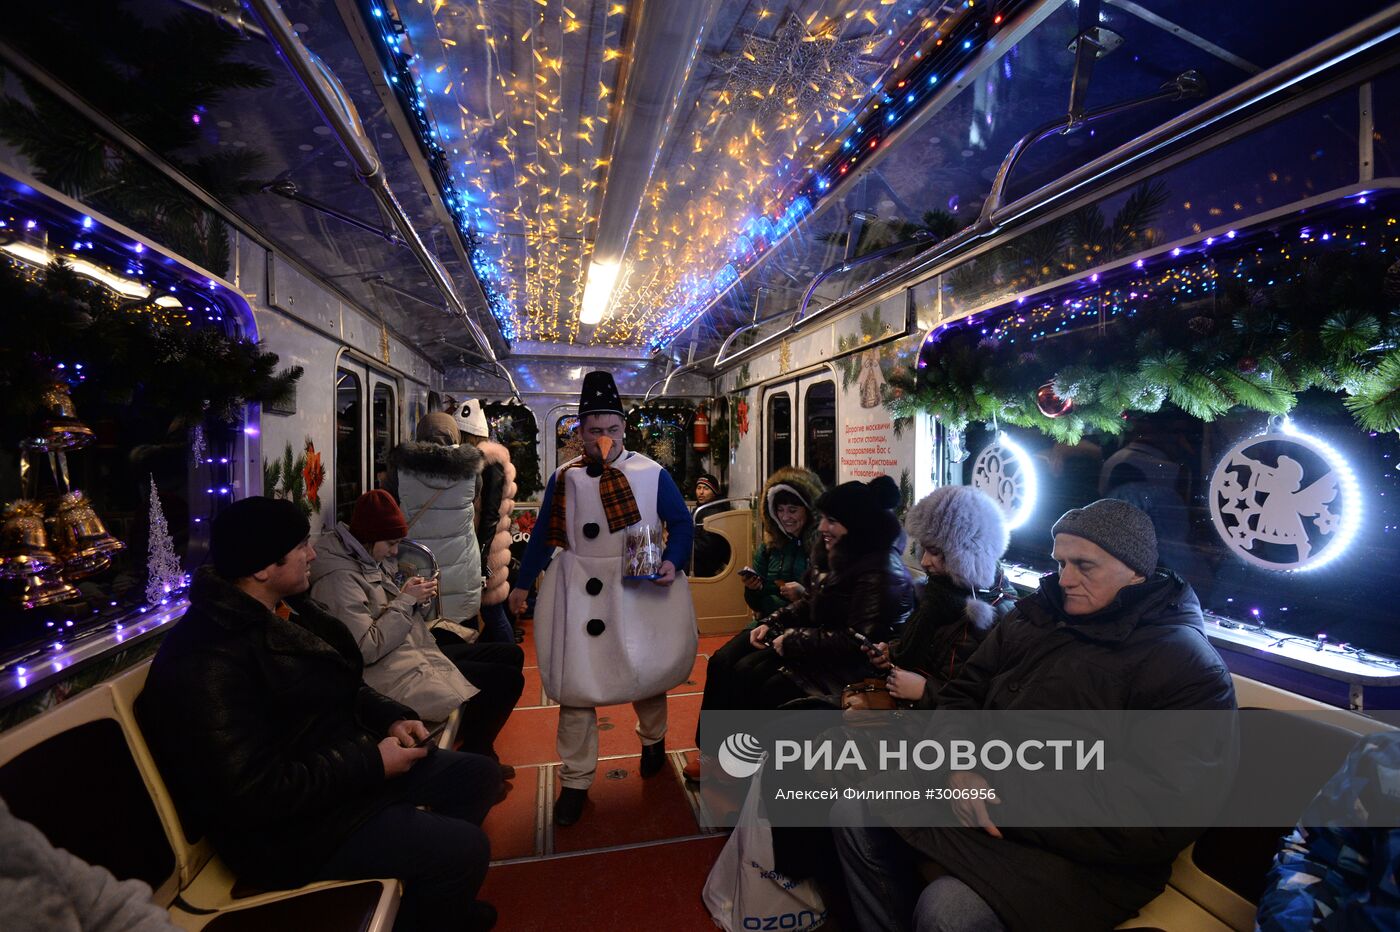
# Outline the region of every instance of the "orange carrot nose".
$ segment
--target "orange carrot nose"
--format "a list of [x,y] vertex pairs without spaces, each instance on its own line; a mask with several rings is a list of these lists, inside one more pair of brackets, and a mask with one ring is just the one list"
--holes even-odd
[[608,461],[610,452],[613,445],[611,438],[605,436],[598,439],[597,443],[599,448],[600,456],[601,461],[605,463]]

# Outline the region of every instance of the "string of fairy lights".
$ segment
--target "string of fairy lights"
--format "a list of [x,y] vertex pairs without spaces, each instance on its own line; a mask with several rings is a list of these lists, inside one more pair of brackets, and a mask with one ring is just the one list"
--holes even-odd
[[[692,324],[719,294],[793,230],[844,177],[859,168],[900,124],[930,99],[1027,0],[961,0],[920,4],[862,0],[848,6],[816,0],[806,10],[759,7],[736,25],[726,53],[698,59],[641,201],[609,312],[592,336],[596,343],[665,345]],[[506,339],[573,342],[578,336],[580,306],[597,212],[610,175],[609,154],[619,108],[619,87],[630,50],[624,47],[633,5],[612,0],[548,0],[488,5],[482,0],[370,0],[365,12],[392,86],[411,121]]]

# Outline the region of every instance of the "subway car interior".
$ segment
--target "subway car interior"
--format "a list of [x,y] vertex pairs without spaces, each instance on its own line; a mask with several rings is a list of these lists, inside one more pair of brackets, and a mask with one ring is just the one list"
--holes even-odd
[[[897,517],[943,486],[972,486],[994,499],[1009,532],[1003,582],[1028,598],[1057,567],[1052,529],[1066,511],[1113,499],[1149,516],[1159,559],[1195,592],[1209,649],[1227,669],[1237,707],[1298,714],[1297,767],[1321,790],[1361,737],[1393,731],[1400,704],[1400,547],[1400,3],[1156,0],[57,0],[11,4],[0,23],[0,280],[8,331],[0,351],[0,800],[53,844],[146,890],[172,927],[190,930],[436,928],[389,873],[271,885],[244,877],[193,817],[149,724],[162,665],[208,573],[228,589],[215,525],[255,497],[306,519],[322,568],[383,497],[398,561],[356,543],[388,584],[428,593],[418,621],[459,646],[519,644],[521,691],[493,742],[507,782],[482,821],[490,864],[459,929],[867,929],[826,877],[810,909],[761,915],[716,906],[730,830],[692,779],[711,659],[760,616],[747,581],[778,525],[769,477],[792,468],[827,490],[887,476],[899,493]],[[614,534],[610,481],[659,490],[637,521],[694,523],[692,553],[665,552],[680,585],[619,584],[664,594],[683,661],[661,687],[663,744],[645,695],[579,700],[555,625],[581,624],[563,568],[588,565],[597,523],[571,554],[580,483],[594,482]],[[1400,835],[1392,828],[1367,925],[1267,925],[1259,909],[1293,819],[1272,826],[1208,828],[1177,854],[1159,887],[1118,929],[1396,928]],[[452,463],[503,456],[510,485],[477,510],[466,557],[419,524],[405,478],[428,425],[447,431]],[[579,784],[564,737],[589,702],[596,774]],[[460,565],[475,573],[476,602],[453,618],[449,580]],[[622,427],[602,446],[580,418],[617,407]],[[987,928],[1101,928],[1071,913]],[[898,540],[916,591],[927,569],[919,540]],[[1243,765],[1227,798],[1239,802],[1271,778]],[[441,748],[463,746],[461,709],[447,717]],[[583,617],[595,643],[630,621]],[[620,445],[641,472],[596,466]],[[609,372],[617,402],[596,402],[595,371]],[[638,650],[660,650],[661,635],[640,627]]]

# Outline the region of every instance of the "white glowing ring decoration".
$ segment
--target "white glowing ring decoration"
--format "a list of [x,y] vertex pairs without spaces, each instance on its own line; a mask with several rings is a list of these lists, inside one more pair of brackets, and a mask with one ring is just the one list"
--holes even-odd
[[1008,530],[1014,530],[1026,524],[1036,507],[1038,496],[1038,480],[1034,462],[1026,451],[1002,430],[992,443],[982,450],[973,465],[971,484],[986,493],[1002,507],[1006,514]]
[[[1359,480],[1341,452],[1321,438],[1300,429],[1286,416],[1270,432],[1245,439],[1231,448],[1220,461],[1211,480],[1209,508],[1213,522],[1222,539],[1237,556],[1254,565],[1280,572],[1310,572],[1328,565],[1348,550],[1360,529],[1363,513],[1363,500]],[[1324,548],[1315,559],[1305,559],[1293,565],[1276,563],[1264,559],[1239,546],[1230,539],[1230,530],[1224,526],[1219,499],[1224,494],[1222,487],[1224,468],[1235,456],[1257,444],[1266,442],[1280,434],[1295,438],[1299,444],[1324,461],[1331,474],[1336,477],[1338,493],[1343,508],[1336,527]]]

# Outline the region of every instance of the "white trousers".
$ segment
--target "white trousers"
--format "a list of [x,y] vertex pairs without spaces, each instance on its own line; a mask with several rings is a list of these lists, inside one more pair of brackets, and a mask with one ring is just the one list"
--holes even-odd
[[[592,784],[597,767],[598,751],[598,736],[596,708],[561,706],[557,736],[557,750],[561,760],[560,782],[563,787],[586,789]],[[663,741],[667,728],[667,696],[663,694],[632,702],[638,718],[637,733],[644,747]]]

